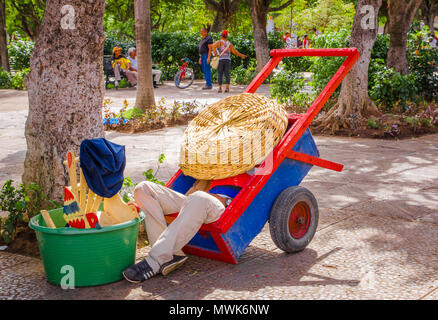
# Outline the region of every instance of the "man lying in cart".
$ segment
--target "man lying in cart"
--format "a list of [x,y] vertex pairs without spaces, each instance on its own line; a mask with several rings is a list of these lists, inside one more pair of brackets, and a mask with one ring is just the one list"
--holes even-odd
[[[193,175],[197,179],[186,195],[161,185],[147,181],[139,184],[136,188],[134,194],[136,204],[145,212],[145,221],[148,238],[152,247],[147,257],[142,261],[126,269],[123,273],[126,280],[135,283],[141,282],[159,274],[166,275],[183,264],[187,260],[187,256],[182,252],[182,248],[197,234],[203,224],[209,224],[217,221],[232,201],[255,173],[255,165],[262,162],[265,155],[269,154],[275,146],[271,145],[262,152],[257,149],[258,157],[257,163],[249,164],[247,160],[242,166],[244,172],[233,176],[214,180],[200,179]],[[269,105],[274,110],[274,114],[249,121],[252,124],[259,122],[263,126],[270,126],[275,127],[273,141],[278,142],[285,132],[288,121],[287,113],[283,107],[269,99],[258,95],[244,94],[224,99],[213,105],[209,106],[209,110],[204,110],[200,118],[211,109],[214,115],[214,108],[227,108],[220,104],[224,101],[232,104],[237,102],[235,97],[241,97],[243,104],[245,99],[251,100],[248,104],[254,105],[258,104],[260,109],[269,109]],[[193,121],[195,129],[202,128],[201,137],[204,133],[215,145],[225,131],[229,133],[236,129],[232,119],[222,119],[222,124],[212,126],[212,131],[205,131],[205,126],[196,126],[197,119]],[[176,219],[167,226],[165,216],[179,212]],[[238,139],[245,140],[241,133]],[[251,110],[246,109],[245,113],[250,114]],[[224,114],[224,109],[220,109],[223,111],[215,114]],[[239,117],[239,113],[235,113],[233,117]]]

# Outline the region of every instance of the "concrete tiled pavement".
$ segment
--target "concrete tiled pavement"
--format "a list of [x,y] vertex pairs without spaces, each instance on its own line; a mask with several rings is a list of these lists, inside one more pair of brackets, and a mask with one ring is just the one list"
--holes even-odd
[[[317,136],[316,141],[323,158],[343,163],[345,168],[342,174],[314,167],[301,184],[315,193],[320,209],[320,220],[317,233],[307,249],[299,253],[288,255],[277,249],[270,238],[268,224],[240,258],[238,265],[231,265],[192,256],[182,268],[165,277],[159,276],[137,286],[123,281],[99,287],[64,290],[46,283],[42,263],[37,259],[0,252],[0,299],[434,299],[438,299],[438,194],[438,135],[430,135],[415,139],[393,141]],[[159,177],[165,181],[176,171],[179,146],[184,127],[176,127],[141,134],[129,135],[109,132],[106,137],[117,143],[126,145],[128,163],[125,173],[136,181],[141,181],[141,172],[155,166],[159,153],[163,152],[168,157],[165,166],[159,170]],[[17,130],[7,130],[5,122],[0,125],[0,145],[8,153],[0,158],[0,182],[12,174],[20,175],[25,146],[22,136],[23,123],[11,122],[7,124]],[[10,117],[25,117],[26,111],[14,110],[0,115]],[[137,251],[137,259],[142,259],[149,249],[145,248]],[[5,141],[12,138],[18,143],[8,145]]]
[[[183,267],[166,277],[159,276],[139,285],[130,284],[124,281],[98,287],[63,290],[45,282],[42,263],[37,259],[8,254],[0,252],[0,298],[26,299],[30,298],[53,299],[335,299],[438,299],[438,171],[438,134],[420,138],[400,141],[385,141],[364,139],[316,137],[322,157],[346,164],[342,174],[314,167],[302,184],[316,194],[320,208],[320,221],[317,233],[307,249],[299,253],[288,255],[277,249],[270,238],[268,224],[241,257],[238,265],[231,265],[192,256]],[[178,145],[183,126],[134,136],[123,135],[109,136],[115,142],[127,144],[127,175],[133,175],[144,166],[153,165],[155,157],[148,150],[139,148],[140,143],[151,146],[151,150],[160,150],[156,137],[166,134],[172,137],[166,144]],[[161,172],[163,178],[174,172],[177,158],[166,152],[168,159],[165,168]],[[137,259],[141,259],[146,255],[148,247],[138,251]]]

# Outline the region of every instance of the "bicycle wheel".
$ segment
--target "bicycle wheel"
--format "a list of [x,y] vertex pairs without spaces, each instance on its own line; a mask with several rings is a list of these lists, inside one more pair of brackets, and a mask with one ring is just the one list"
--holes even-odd
[[178,71],[174,79],[176,87],[183,89],[187,88],[193,83],[194,79],[194,73],[192,69],[188,68],[185,71],[185,75],[183,76],[181,76],[182,72],[182,70]]

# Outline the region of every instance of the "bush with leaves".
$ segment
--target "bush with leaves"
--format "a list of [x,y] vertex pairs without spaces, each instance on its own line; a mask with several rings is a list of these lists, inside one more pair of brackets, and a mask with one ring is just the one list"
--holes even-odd
[[282,70],[273,77],[271,81],[270,90],[271,97],[277,99],[278,102],[291,106],[298,107],[297,111],[302,112],[310,105],[313,99],[313,94],[304,91],[305,87],[305,80],[300,73],[295,72],[287,70]]
[[24,77],[30,72],[30,68],[26,68],[22,70],[17,72],[12,76],[11,82],[11,87],[12,89],[21,90],[26,90],[26,88],[24,84]]
[[[313,64],[311,65],[310,70],[313,74],[312,79],[312,85],[317,92],[321,92],[343,63],[345,59],[344,57],[313,57]],[[320,35],[314,38],[314,47],[321,48],[344,48],[349,46],[350,35],[351,31],[346,29],[341,29],[341,30]],[[332,96],[337,97],[340,92],[340,85]]]
[[8,53],[11,63],[10,67],[14,70],[20,71],[25,69],[30,68],[30,57],[34,48],[35,43],[33,41],[29,41],[20,39],[12,41],[8,44]]
[[384,65],[380,65],[376,64],[373,76],[373,85],[370,91],[370,97],[384,108],[387,112],[393,112],[398,106],[403,110],[395,110],[400,112],[406,110],[408,102],[418,100],[418,96],[419,88],[418,88],[415,76],[411,74],[407,75],[402,75],[390,68],[388,68]]
[[127,55],[128,51],[128,49],[132,47],[136,47],[136,43],[135,40],[121,40],[117,38],[114,35],[108,34],[105,40],[104,47],[104,55],[112,55],[113,53],[113,48],[117,46],[122,48],[125,55]]
[[[122,197],[125,202],[129,202],[134,201],[134,192],[135,188],[137,185],[137,183],[134,183],[130,177],[125,177],[121,192]],[[160,168],[160,166],[165,162],[166,158],[164,154],[160,154],[158,160],[157,159],[158,164],[156,170],[150,169],[146,171],[142,174],[145,178],[146,181],[148,181],[156,183],[164,186],[166,184],[165,183],[161,181],[156,177]]]
[[429,29],[427,27],[416,32],[409,33],[408,47],[407,54],[409,73],[415,76],[418,87],[419,93],[424,97],[426,101],[438,101],[438,50],[432,49],[427,41]]
[[310,57],[290,57],[288,58],[284,58],[281,63],[283,64],[286,69],[295,72],[305,72],[309,71],[310,67],[312,66],[314,58]]
[[243,64],[238,66],[231,70],[231,79],[232,83],[237,84],[248,84],[253,80],[257,73],[256,72],[256,68],[257,62],[255,59],[251,59],[250,63],[246,68]]
[[51,207],[56,208],[60,206],[59,204],[48,199],[44,194],[39,186],[33,183],[27,185],[19,184],[18,187],[14,187],[11,180],[7,180],[0,190],[0,211],[5,211],[9,213],[8,216],[0,221],[0,226],[1,236],[6,243],[10,243],[15,237],[19,231],[26,228],[30,218],[38,214],[41,208],[45,205],[49,204]]
[[0,68],[0,89],[7,89],[11,88],[12,84],[12,77],[10,73],[6,71],[2,68]]
[[371,60],[378,59],[382,59],[386,64],[388,54],[388,50],[390,41],[390,37],[389,34],[378,34],[374,45],[371,54]]

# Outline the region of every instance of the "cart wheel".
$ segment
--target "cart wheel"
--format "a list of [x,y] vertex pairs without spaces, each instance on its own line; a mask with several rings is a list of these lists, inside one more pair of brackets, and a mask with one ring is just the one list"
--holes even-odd
[[269,221],[271,238],[279,249],[289,253],[301,251],[310,243],[316,231],[319,215],[317,202],[313,194],[306,188],[298,186],[294,186],[286,189],[278,196],[271,210]]

